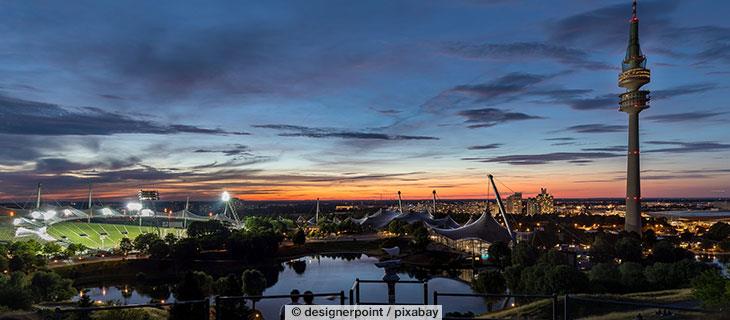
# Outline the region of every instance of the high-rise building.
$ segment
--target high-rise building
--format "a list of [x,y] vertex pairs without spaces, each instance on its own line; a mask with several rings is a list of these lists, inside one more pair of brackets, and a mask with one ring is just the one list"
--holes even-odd
[[641,234],[641,211],[640,168],[639,133],[639,113],[648,107],[649,91],[639,89],[644,85],[650,82],[650,70],[646,69],[646,59],[641,51],[639,43],[639,31],[636,0],[633,0],[632,15],[630,22],[630,35],[625,57],[622,64],[622,72],[619,76],[618,86],[626,88],[626,92],[620,95],[620,111],[627,113],[629,118],[628,135],[627,178],[625,223],[624,230]]
[[537,215],[541,213],[540,211],[540,207],[536,198],[531,198],[527,199],[525,207],[526,213],[528,215]]
[[516,192],[506,198],[505,205],[505,209],[507,213],[516,214],[523,214],[523,201],[521,192]]
[[541,188],[541,192],[535,197],[537,204],[539,208],[539,213],[544,214],[551,214],[555,212],[555,204],[554,197],[548,193],[546,188]]

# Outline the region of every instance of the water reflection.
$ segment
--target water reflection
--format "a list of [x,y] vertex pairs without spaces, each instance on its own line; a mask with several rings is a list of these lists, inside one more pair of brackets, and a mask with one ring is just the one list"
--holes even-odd
[[[383,278],[383,270],[374,265],[379,259],[362,254],[329,254],[309,256],[266,267],[256,267],[266,276],[267,288],[264,295],[275,295],[288,294],[293,289],[297,289],[301,292],[308,290],[319,293],[329,292],[336,293],[344,290],[346,297],[356,278],[374,280]],[[173,301],[172,284],[162,283],[151,283],[143,277],[126,284],[108,284],[92,288],[86,288],[92,300],[113,301],[118,303],[131,304],[166,301]],[[433,296],[433,291],[457,293],[473,293],[469,283],[475,274],[470,270],[431,270],[423,268],[402,268],[397,272],[401,280],[411,280],[428,281],[429,299]],[[488,311],[484,299],[473,297],[442,297],[438,303],[444,305],[444,312],[473,312],[477,314]],[[421,284],[397,284],[396,289],[396,303],[423,303],[423,288]],[[387,303],[387,288],[385,284],[361,284],[361,302]],[[277,319],[279,309],[288,299],[258,301],[255,308],[261,310],[266,319]],[[339,304],[339,297],[334,295],[329,297],[319,297],[314,300],[318,304]],[[238,274],[243,270],[230,270]]]

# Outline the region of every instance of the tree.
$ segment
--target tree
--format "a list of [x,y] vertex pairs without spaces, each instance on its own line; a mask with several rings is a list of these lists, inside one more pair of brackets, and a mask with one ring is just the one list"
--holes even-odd
[[63,249],[58,243],[54,242],[48,242],[44,244],[43,249],[43,253],[44,253],[49,256],[54,256],[62,252]]
[[725,308],[730,307],[730,281],[726,280],[717,270],[706,270],[692,281],[693,295],[702,302],[704,306],[714,308]]
[[589,273],[589,279],[593,288],[598,292],[617,292],[620,288],[621,275],[617,267],[611,263],[601,263],[594,266]]
[[135,238],[133,243],[134,247],[137,251],[145,253],[149,253],[149,249],[152,243],[156,241],[161,240],[157,234],[153,233],[142,233]]
[[292,242],[296,245],[302,245],[304,244],[306,240],[306,236],[303,229],[299,228],[294,234],[292,238]]
[[705,234],[705,238],[716,241],[722,241],[730,236],[730,224],[722,222],[715,222],[709,229]]
[[88,248],[83,245],[74,243],[70,243],[67,247],[64,252],[67,256],[71,257],[75,256],[80,253],[86,251]]
[[503,275],[506,281],[506,284],[510,291],[514,293],[520,293],[524,292],[525,288],[522,279],[522,272],[524,268],[520,265],[508,266],[510,267],[505,268]]
[[592,262],[597,263],[604,263],[611,262],[615,259],[616,255],[614,247],[611,241],[608,240],[606,235],[602,234],[597,234],[591,246],[590,251],[590,258]]
[[487,270],[489,271],[480,272],[477,277],[473,280],[472,285],[476,291],[481,293],[498,294],[503,294],[506,290],[506,281],[504,277],[501,272],[494,270]]
[[644,275],[644,269],[642,265],[638,263],[634,262],[623,262],[618,269],[621,277],[620,282],[623,288],[627,291],[640,291],[645,288],[647,283],[646,279]]
[[690,259],[695,258],[693,254],[687,250],[680,248],[674,246],[671,242],[664,240],[659,241],[654,245],[652,257],[654,261],[667,263],[676,262],[685,259]]
[[171,247],[171,257],[176,260],[186,263],[191,261],[196,258],[197,258],[201,250],[198,240],[193,238],[184,238],[175,242]]
[[503,241],[498,241],[491,244],[488,249],[488,253],[489,255],[500,269],[504,269],[511,260],[511,251],[507,243]]
[[641,241],[634,237],[630,236],[626,236],[619,239],[614,246],[617,257],[623,261],[638,262],[642,260],[643,256],[643,251],[641,245]]
[[30,289],[33,297],[36,302],[53,301],[61,301],[69,299],[75,295],[76,291],[72,286],[72,280],[63,278],[55,272],[38,271],[33,274],[30,281]]
[[412,235],[413,239],[411,242],[411,247],[416,251],[420,251],[425,250],[430,242],[429,234],[427,229],[422,225],[417,225],[412,231]]
[[28,288],[25,273],[18,271],[8,275],[0,274],[0,306],[3,306],[13,310],[22,309],[30,309],[33,303],[32,294]]
[[175,298],[182,301],[189,300],[199,300],[209,296],[211,292],[213,281],[209,275],[201,271],[188,271],[185,275],[182,281],[175,288]]
[[253,269],[248,269],[243,272],[242,276],[243,288],[243,292],[248,295],[261,295],[266,288],[267,284],[266,278],[260,271]]
[[394,234],[399,235],[406,233],[406,227],[407,223],[405,221],[399,220],[392,220],[388,225],[388,231]]
[[156,259],[163,259],[167,257],[170,253],[170,246],[163,240],[157,238],[152,241],[148,246],[147,252],[151,258]]
[[130,239],[126,237],[125,237],[120,240],[119,244],[119,248],[121,252],[125,255],[126,255],[134,249],[134,245]]
[[534,265],[537,261],[538,257],[538,253],[536,249],[531,245],[525,242],[520,242],[515,245],[513,249],[511,259],[512,261],[512,265],[519,265],[525,267]]
[[655,243],[656,243],[657,239],[655,231],[652,229],[648,229],[642,233],[642,241],[645,247],[650,248],[652,248]]
[[167,245],[172,247],[173,246],[177,243],[178,239],[175,235],[171,233],[167,233],[164,237],[163,239]]

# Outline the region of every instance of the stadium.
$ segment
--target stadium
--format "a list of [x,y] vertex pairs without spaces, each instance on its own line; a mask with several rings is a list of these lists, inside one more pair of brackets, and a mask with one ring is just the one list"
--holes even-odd
[[223,214],[200,215],[185,209],[177,211],[169,211],[159,212],[149,208],[144,208],[141,201],[128,203],[125,208],[113,208],[109,206],[92,206],[91,198],[85,210],[69,206],[40,205],[40,186],[35,207],[31,209],[0,207],[0,243],[28,239],[33,239],[43,242],[55,241],[65,244],[79,244],[91,249],[108,250],[116,247],[124,237],[133,240],[139,235],[145,233],[156,233],[161,237],[170,234],[180,237],[185,235],[187,225],[194,221],[205,221],[217,219],[235,228],[240,226],[237,216],[228,202],[229,197],[224,193],[226,208]]

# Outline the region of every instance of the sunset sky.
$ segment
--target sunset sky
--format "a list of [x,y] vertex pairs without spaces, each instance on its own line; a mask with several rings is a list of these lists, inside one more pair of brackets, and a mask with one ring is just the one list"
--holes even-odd
[[[160,190],[163,199],[211,199],[225,189],[241,199],[392,199],[400,189],[406,199],[427,198],[434,188],[442,198],[478,198],[487,196],[486,173],[495,174],[505,195],[518,190],[530,195],[545,187],[557,197],[623,197],[625,190],[627,115],[618,111],[617,78],[627,43],[631,2],[610,0],[279,1],[0,1],[0,200],[26,201],[33,198],[37,182],[43,183],[47,200],[83,199],[90,181],[98,198],[133,198],[140,187]],[[639,0],[641,44],[652,73],[652,106],[641,114],[643,197],[730,197],[730,90],[730,2],[705,0]]]

